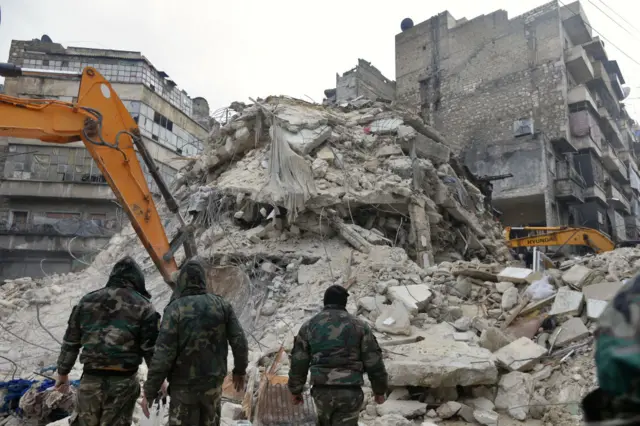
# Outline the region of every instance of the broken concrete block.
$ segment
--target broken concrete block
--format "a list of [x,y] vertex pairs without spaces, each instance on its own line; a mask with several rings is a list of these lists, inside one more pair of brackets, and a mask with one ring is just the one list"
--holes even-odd
[[576,264],[562,275],[562,280],[568,285],[576,289],[580,289],[585,286],[599,282],[604,280],[604,276],[601,272],[592,270],[582,265]]
[[458,331],[463,332],[470,330],[472,324],[472,320],[470,318],[466,317],[461,317],[454,322],[454,326]]
[[332,130],[330,126],[324,125],[312,130],[304,128],[295,133],[290,131],[285,128],[282,128],[282,135],[288,143],[291,148],[299,154],[304,156],[308,154],[323,143],[331,136]]
[[498,426],[499,415],[496,412],[488,410],[475,410],[473,414],[476,421],[480,424],[486,426]]
[[501,305],[503,311],[507,311],[511,309],[518,304],[519,295],[519,291],[516,287],[512,287],[504,292],[502,296]]
[[471,294],[472,288],[472,284],[471,280],[467,277],[459,275],[454,285],[454,289],[458,292],[461,297],[467,297]]
[[582,288],[582,292],[586,299],[592,299],[604,301],[611,301],[623,285],[623,283],[619,282],[602,282],[602,283],[587,285]]
[[467,400],[464,401],[466,405],[470,406],[475,409],[478,410],[492,411],[495,407],[494,403],[486,397],[478,397],[473,399]]
[[450,401],[446,403],[441,405],[440,405],[436,411],[438,415],[441,419],[448,419],[456,415],[461,408],[461,404],[455,401]]
[[266,236],[266,229],[264,226],[260,225],[258,226],[253,228],[246,231],[246,236],[251,242],[255,243],[259,243],[262,237]]
[[376,282],[375,287],[377,293],[381,295],[382,295],[386,294],[389,287],[397,286],[400,284],[398,280],[392,279],[393,280],[385,281],[380,281]]
[[393,389],[389,395],[388,394],[387,400],[408,400],[410,399],[410,395],[409,390],[403,387],[401,388],[397,388]]
[[493,327],[489,327],[481,332],[481,334],[479,342],[479,346],[488,350],[492,352],[495,352],[511,343],[513,339],[503,331],[497,328]]
[[391,414],[380,417],[376,418],[372,426],[413,426],[413,423],[402,416],[398,414]]
[[330,147],[326,146],[322,148],[321,148],[316,155],[316,159],[321,159],[329,164],[333,164],[335,157],[334,153]]
[[380,314],[375,324],[375,328],[379,331],[391,334],[411,336],[411,324],[409,314],[403,303],[395,300],[392,305],[384,305]]
[[516,284],[524,283],[529,282],[528,278],[535,272],[527,268],[507,267],[498,274],[498,279],[503,282],[510,282]]
[[384,296],[377,295],[375,296],[368,296],[358,299],[357,304],[358,307],[370,312],[381,312],[384,307],[389,305],[385,305],[386,299]]
[[403,120],[398,118],[384,118],[373,121],[369,126],[371,133],[378,134],[393,134],[397,133],[399,127],[403,124]]
[[388,400],[377,406],[377,412],[379,416],[383,416],[387,415],[396,414],[406,418],[413,418],[425,415],[426,414],[427,404],[416,401],[409,400],[405,401],[397,400]]
[[463,342],[455,342],[452,338],[456,328],[446,323],[442,323],[432,327],[421,334],[424,340],[413,344],[394,347],[394,352],[385,363],[389,377],[389,386],[418,386],[435,388],[440,387],[470,386],[486,384],[493,384],[497,382],[498,372],[493,360],[491,352],[482,348],[470,346]]
[[549,315],[564,315],[568,316],[570,315],[575,316],[579,315],[583,305],[584,299],[583,293],[570,290],[568,287],[563,287],[559,289],[557,293]]
[[517,420],[524,421],[527,417],[529,410],[528,406],[530,401],[534,386],[533,380],[530,374],[519,372],[511,372],[501,377],[498,386],[498,392],[495,401],[496,408],[500,410],[506,410],[511,417]]
[[510,288],[514,287],[514,284],[511,282],[499,282],[495,284],[496,291],[502,294]]
[[601,315],[609,302],[601,300],[592,299],[588,299],[586,303],[587,317],[591,320],[597,320]]
[[547,351],[544,347],[539,346],[530,339],[526,337],[521,337],[494,353],[498,363],[510,371],[519,371],[524,372],[532,369],[537,364],[539,360]]
[[377,150],[375,155],[379,158],[383,157],[387,157],[397,155],[403,155],[403,152],[399,145],[392,144],[394,145],[386,145],[381,147]]
[[563,347],[589,336],[589,331],[580,318],[572,318],[565,322],[556,329],[550,339],[553,343],[554,347]]
[[314,178],[319,179],[324,177],[327,173],[329,166],[329,164],[324,160],[320,158],[316,158],[313,162],[311,166],[312,171]]
[[464,420],[469,423],[474,423],[475,418],[474,417],[474,409],[462,403],[457,415]]
[[405,152],[410,153],[415,146],[416,157],[427,159],[436,164],[447,164],[449,161],[451,153],[450,148],[443,144],[437,142],[426,136],[419,133],[412,134],[406,133],[404,128],[398,132],[404,136],[398,139],[402,147]]
[[425,310],[433,296],[433,294],[427,285],[421,284],[415,285],[388,287],[387,292],[388,296],[391,301],[399,301],[413,314]]

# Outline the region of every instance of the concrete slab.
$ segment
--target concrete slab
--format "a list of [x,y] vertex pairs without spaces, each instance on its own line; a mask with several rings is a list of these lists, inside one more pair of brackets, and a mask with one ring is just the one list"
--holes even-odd
[[515,284],[524,283],[528,282],[527,278],[535,272],[527,268],[507,267],[498,274],[498,279],[502,282],[511,282]]
[[563,287],[558,290],[549,315],[571,315],[575,316],[579,315],[583,305],[584,297],[582,292],[572,291],[567,287]]
[[601,300],[592,299],[588,299],[586,303],[587,311],[587,317],[591,320],[597,320],[601,315],[609,302]]
[[571,318],[556,329],[550,339],[553,343],[555,347],[563,347],[589,336],[589,331],[580,318]]
[[410,313],[414,314],[422,310],[426,309],[433,295],[428,286],[424,284],[420,284],[416,285],[398,286],[389,287],[387,291],[388,298],[392,301],[396,301],[400,302],[408,309]]
[[498,363],[510,371],[519,371],[524,372],[532,369],[538,362],[539,358],[543,356],[548,350],[540,346],[527,337],[521,337],[500,349],[494,354]]
[[533,302],[529,304],[521,311],[520,316],[525,316],[542,308],[552,304],[556,298],[556,294],[548,298]]
[[312,130],[304,128],[296,133],[291,132],[283,127],[282,132],[283,136],[289,144],[292,149],[301,155],[306,155],[324,142],[331,136],[332,130],[330,126],[320,126],[320,127]]
[[491,352],[482,348],[470,346],[463,342],[457,342],[452,339],[456,328],[446,323],[441,323],[419,334],[425,339],[415,344],[400,345],[393,348],[394,352],[385,363],[389,377],[389,386],[418,386],[435,388],[440,387],[470,386],[486,384],[491,385],[498,382],[498,372]]
[[587,285],[590,285],[596,282],[602,281],[604,278],[603,274],[599,271],[595,271],[582,265],[577,264],[574,265],[562,275],[562,279],[565,283],[574,288],[579,289]]
[[601,282],[603,283],[594,284],[583,287],[582,291],[586,299],[593,299],[597,300],[608,301],[612,300],[615,295],[620,289],[624,284],[621,282]]
[[427,404],[416,401],[409,400],[405,401],[399,400],[388,400],[376,407],[379,416],[383,416],[393,414],[397,414],[407,418],[414,418],[426,414]]

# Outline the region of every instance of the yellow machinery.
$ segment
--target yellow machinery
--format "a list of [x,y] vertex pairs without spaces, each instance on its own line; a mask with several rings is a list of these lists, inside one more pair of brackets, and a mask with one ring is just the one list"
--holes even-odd
[[[600,253],[613,250],[617,245],[605,234],[595,229],[578,227],[505,227],[505,237],[510,248],[545,246],[583,246],[590,247],[596,253]],[[512,231],[542,232],[537,234],[524,237],[511,238]],[[620,245],[627,245],[634,244],[635,242],[630,241]]]

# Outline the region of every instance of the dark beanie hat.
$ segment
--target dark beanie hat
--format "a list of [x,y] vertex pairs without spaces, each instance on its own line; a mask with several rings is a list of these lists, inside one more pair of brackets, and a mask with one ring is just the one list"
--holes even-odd
[[325,292],[324,297],[324,305],[333,305],[346,306],[349,294],[347,290],[343,287],[338,285],[333,285],[328,288]]

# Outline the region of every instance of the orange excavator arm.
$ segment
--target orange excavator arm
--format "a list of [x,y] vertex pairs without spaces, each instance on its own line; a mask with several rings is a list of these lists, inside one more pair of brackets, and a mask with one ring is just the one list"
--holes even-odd
[[[141,139],[137,125],[108,81],[93,68],[87,66],[80,75],[81,79],[77,104],[53,100],[25,99],[0,95],[0,136],[38,139],[46,142],[62,144],[78,141],[82,141],[105,178],[128,217],[138,236],[166,282],[171,286],[178,268],[173,255],[180,245],[184,245],[187,258],[196,254],[191,231],[180,215],[178,206]],[[170,244],[137,156],[136,151],[141,155],[167,204],[169,210],[178,215],[182,227],[177,236]],[[33,71],[23,70],[11,64],[0,64],[0,74],[9,77],[24,75],[47,75],[46,71]]]
[[[587,246],[593,249],[596,253],[600,253],[613,250],[616,245],[606,235],[595,229],[577,227],[573,228],[569,227],[522,227],[514,228],[506,228],[507,238],[507,244],[510,248],[544,246],[562,246],[566,245],[577,246]],[[551,230],[552,232],[525,237],[509,239],[508,235],[512,229],[515,230]]]

